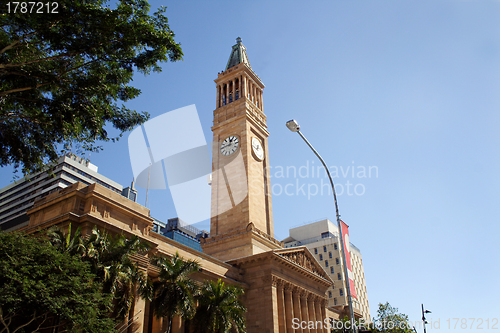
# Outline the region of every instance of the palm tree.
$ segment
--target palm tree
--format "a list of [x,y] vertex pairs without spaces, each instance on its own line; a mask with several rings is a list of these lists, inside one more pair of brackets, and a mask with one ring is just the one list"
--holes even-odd
[[178,316],[188,319],[191,319],[195,312],[195,308],[194,297],[197,287],[194,281],[188,276],[194,272],[199,271],[200,268],[198,263],[192,260],[185,261],[179,255],[177,251],[173,257],[154,257],[153,262],[160,270],[158,278],[153,284],[153,297],[151,303],[154,313],[158,317],[168,317],[167,333],[171,332],[173,317]]
[[144,273],[138,267],[131,257],[133,255],[145,251],[146,247],[136,235],[128,239],[120,235],[111,240],[108,250],[101,258],[106,268],[108,277],[104,284],[104,292],[110,292],[115,298],[114,315],[120,319],[124,319],[139,295],[145,299],[149,288],[147,279]]
[[139,237],[135,235],[128,239],[122,235],[117,235],[113,238],[106,233],[102,233],[98,229],[94,228],[91,235],[85,243],[86,247],[86,256],[85,260],[89,261],[93,270],[97,276],[104,283],[103,291],[112,294],[114,298],[113,316],[118,319],[124,319],[133,305],[138,294],[144,298],[147,293],[148,288],[148,284],[146,276],[138,267],[131,257],[136,254],[141,253],[147,250],[147,246],[140,241]]
[[226,333],[231,331],[236,332],[246,332],[245,317],[246,309],[239,298],[244,292],[242,288],[235,286],[227,285],[219,279],[218,281],[206,281],[196,298],[198,302],[198,308],[194,319],[194,323],[197,332],[206,333]]
[[65,252],[74,255],[78,254],[82,256],[85,251],[85,247],[80,228],[77,228],[73,235],[71,235],[71,224],[69,224],[69,228],[66,234],[57,226],[53,226],[48,230],[47,235],[51,244],[55,247],[61,252]]
[[122,235],[118,235],[113,238],[106,233],[99,230],[95,227],[89,237],[82,237],[79,227],[71,238],[71,226],[70,224],[68,234],[64,234],[58,227],[49,230],[48,235],[50,242],[62,252],[67,252],[71,254],[80,256],[82,260],[89,263],[91,270],[96,276],[97,280],[103,283],[103,292],[113,295],[114,302],[113,309],[113,317],[122,320],[126,317],[138,294],[145,298],[147,293],[148,287],[147,279],[142,271],[140,271],[136,264],[131,258],[134,254],[141,253],[147,249],[147,246],[135,235],[128,239]]

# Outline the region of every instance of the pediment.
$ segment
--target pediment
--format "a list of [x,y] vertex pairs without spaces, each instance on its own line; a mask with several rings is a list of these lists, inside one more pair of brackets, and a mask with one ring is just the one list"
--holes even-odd
[[284,249],[274,250],[273,252],[277,254],[285,259],[294,263],[313,273],[322,277],[331,282],[331,279],[314,257],[305,246],[301,247],[297,247]]

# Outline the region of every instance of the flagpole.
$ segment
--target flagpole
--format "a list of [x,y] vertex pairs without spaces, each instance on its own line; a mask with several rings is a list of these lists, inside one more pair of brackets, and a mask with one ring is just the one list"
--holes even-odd
[[149,165],[148,175],[147,188],[145,203],[145,207],[147,208],[148,194],[149,190],[150,176],[151,166],[151,162]]

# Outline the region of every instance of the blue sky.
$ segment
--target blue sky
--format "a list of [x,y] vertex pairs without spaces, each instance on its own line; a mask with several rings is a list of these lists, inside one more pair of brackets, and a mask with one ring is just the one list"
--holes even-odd
[[[414,320],[419,320],[421,302],[433,312],[428,318],[440,321],[440,329],[428,328],[428,332],[452,332],[456,318],[466,318],[470,331],[484,332],[499,316],[499,288],[500,178],[500,1],[405,0],[348,1],[151,1],[152,6],[166,5],[169,22],[185,54],[183,62],[164,64],[162,74],[136,75],[133,84],[142,90],[142,95],[127,105],[155,116],[195,103],[207,141],[211,140],[212,113],[215,107],[215,77],[224,69],[236,37],[241,36],[253,68],[265,84],[264,106],[269,132],[269,159],[273,167],[315,168],[320,164],[299,136],[288,131],[284,123],[294,117],[301,125],[302,131],[332,168],[338,168],[340,174],[333,180],[345,190],[338,196],[340,215],[350,227],[350,239],[362,251],[371,313],[375,317],[378,303],[387,301]],[[327,178],[291,176],[281,178],[272,172],[275,237],[281,239],[288,237],[288,228],[327,217],[334,220],[335,214],[332,196],[310,193]],[[132,175],[126,138],[114,144],[106,144],[103,152],[89,156],[100,173],[124,185],[129,185]],[[162,220],[177,216],[167,190],[150,191],[148,205],[152,215]],[[280,188],[299,182],[307,192],[279,193]],[[3,187],[12,180],[12,168],[3,168],[0,172]],[[378,172],[364,178],[357,172],[370,167]],[[141,190],[139,202],[144,204],[145,192]],[[477,324],[479,319],[483,320],[482,331]]]

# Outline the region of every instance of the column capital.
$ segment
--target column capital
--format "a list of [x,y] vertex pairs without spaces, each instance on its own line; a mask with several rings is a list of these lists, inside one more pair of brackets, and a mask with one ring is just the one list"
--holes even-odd
[[281,289],[283,289],[285,281],[280,278],[276,277],[277,276],[272,276],[273,286],[275,286]]

